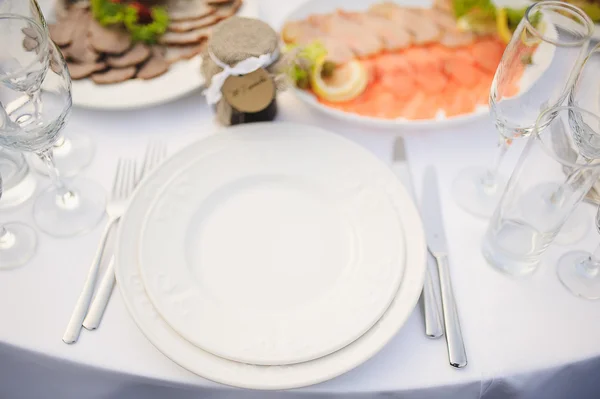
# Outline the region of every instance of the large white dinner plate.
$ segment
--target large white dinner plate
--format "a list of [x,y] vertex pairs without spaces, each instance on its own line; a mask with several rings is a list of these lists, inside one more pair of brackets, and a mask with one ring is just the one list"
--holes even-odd
[[[201,74],[200,69],[202,61],[200,55],[188,60],[184,60],[174,63],[166,73],[156,78],[148,80],[132,79],[121,83],[104,85],[95,84],[91,79],[73,80],[72,87],[73,105],[80,107],[93,109],[116,110],[137,109],[157,105],[178,99],[204,86],[204,79]],[[258,17],[258,4],[256,0],[245,0],[236,15],[248,17]],[[45,4],[51,0],[44,0]]]
[[[330,107],[319,102],[315,95],[308,91],[294,88],[293,92],[300,100],[316,110],[337,119],[343,120],[350,123],[376,127],[391,128],[401,127],[418,129],[443,128],[465,123],[476,120],[489,114],[489,106],[480,105],[471,113],[457,116],[447,117],[440,112],[433,119],[419,120],[411,120],[403,118],[393,119],[388,119],[364,116]],[[286,21],[291,21],[304,19],[313,14],[331,13],[338,9],[353,11],[364,11],[374,4],[383,2],[385,0],[307,0],[287,16]],[[546,70],[550,64],[554,51],[545,55],[540,61],[539,50],[537,56],[539,63],[529,67],[521,80],[521,93],[525,92]],[[433,0],[390,0],[401,6],[412,7],[431,8]],[[519,0],[498,0],[497,3],[502,4],[508,2],[520,4],[526,4]]]
[[333,134],[299,125],[266,124],[222,132],[198,143],[197,152],[188,157],[193,164],[179,172],[161,190],[147,214],[140,245],[140,266],[147,292],[157,310],[172,327],[190,342],[221,357],[249,364],[276,365],[299,363],[327,355],[349,344],[367,331],[384,313],[397,291],[404,268],[404,240],[400,215],[403,204],[402,188],[390,170],[360,147]]
[[[276,390],[300,387],[315,384],[335,377],[359,365],[377,353],[399,330],[415,307],[423,285],[426,257],[426,248],[422,226],[417,210],[405,190],[401,189],[402,212],[400,216],[405,233],[406,268],[399,288],[393,301],[384,314],[371,329],[349,345],[331,354],[315,360],[286,366],[260,366],[234,362],[212,354],[199,348],[180,336],[156,311],[147,294],[138,267],[138,245],[146,214],[158,194],[177,172],[189,166],[191,160],[203,145],[199,143],[187,148],[169,160],[140,185],[133,196],[128,211],[121,220],[116,254],[116,275],[123,298],[130,313],[141,330],[156,347],[172,360],[190,371],[213,381],[243,388]],[[279,129],[298,128],[298,125],[283,123],[273,125]],[[260,131],[268,125],[257,124],[252,127],[255,131]],[[303,126],[307,131],[319,129]]]

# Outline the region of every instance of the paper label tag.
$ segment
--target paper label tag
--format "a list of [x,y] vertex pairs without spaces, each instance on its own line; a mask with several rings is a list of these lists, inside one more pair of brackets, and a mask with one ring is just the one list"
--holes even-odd
[[265,69],[261,68],[249,74],[240,76],[231,76],[227,78],[222,87],[222,94],[232,107],[242,112],[251,113],[257,112],[265,109],[272,101],[275,95],[275,85],[273,80]]

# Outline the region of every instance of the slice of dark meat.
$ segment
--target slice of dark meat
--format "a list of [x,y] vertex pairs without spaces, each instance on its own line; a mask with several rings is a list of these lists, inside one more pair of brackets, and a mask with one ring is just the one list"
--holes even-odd
[[218,7],[216,13],[215,13],[219,18],[221,20],[228,18],[234,15],[242,5],[242,0],[232,0],[231,2],[227,3],[224,4]]
[[159,43],[167,45],[184,45],[197,44],[209,38],[212,30],[212,26],[197,29],[186,32],[167,32],[159,38]]
[[213,14],[216,10],[216,8],[207,4],[204,0],[168,0],[167,5],[167,11],[171,20],[175,21],[197,19]]
[[102,62],[98,62],[94,63],[81,64],[73,63],[68,63],[68,68],[70,75],[72,79],[77,80],[85,78],[96,72],[104,70],[106,68],[106,64]]
[[97,84],[110,84],[119,83],[130,79],[134,77],[136,73],[136,67],[127,67],[125,68],[117,68],[109,69],[108,71],[99,73],[95,73],[91,75],[91,79]]
[[73,39],[69,47],[63,51],[63,53],[67,59],[81,63],[91,63],[95,62],[100,58],[100,54],[93,49],[88,36],[90,24],[92,20],[91,13],[84,11],[83,15],[74,23]]
[[147,79],[151,79],[159,76],[165,73],[169,68],[169,64],[166,60],[162,53],[158,49],[153,49],[151,58],[140,68],[137,74],[138,78],[146,80]]
[[213,14],[202,18],[190,20],[175,21],[170,23],[168,27],[168,31],[181,32],[187,32],[193,30],[210,26],[215,24],[220,21],[219,17]]
[[87,14],[85,10],[80,7],[70,7],[65,17],[60,20],[55,24],[52,24],[48,26],[51,39],[59,46],[63,47],[69,45],[74,38],[75,30],[80,19]]
[[232,2],[234,0],[206,0],[206,3],[210,5],[220,5]]
[[203,51],[206,46],[207,41],[206,40],[199,44],[188,45],[178,46],[168,46],[166,52],[165,57],[167,62],[171,64],[180,60],[189,59],[199,54]]
[[104,27],[94,19],[92,17],[89,30],[90,44],[97,52],[112,54],[121,54],[128,50],[132,46],[132,41],[129,33],[124,29]]
[[130,66],[135,66],[140,64],[147,60],[151,56],[151,52],[149,47],[142,43],[137,43],[130,49],[122,55],[113,56],[109,56],[105,59],[109,67],[122,68]]

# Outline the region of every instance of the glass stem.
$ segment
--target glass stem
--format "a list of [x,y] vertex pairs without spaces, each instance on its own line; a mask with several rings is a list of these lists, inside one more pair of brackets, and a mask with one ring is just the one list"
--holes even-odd
[[[579,169],[569,172],[563,184],[560,185],[552,194],[550,198],[551,204],[556,205],[561,205],[565,198],[564,197],[567,187],[575,181],[581,177],[582,172]],[[586,164],[589,164],[592,160],[586,159]]]
[[41,90],[38,89],[31,92],[29,94],[32,99],[32,101],[34,106],[34,110],[35,118],[38,120],[41,114],[42,102],[40,96]]
[[0,227],[0,249],[7,249],[13,246],[14,244],[14,237],[3,225],[1,226]]
[[593,253],[586,259],[581,262],[579,266],[585,275],[589,277],[596,277],[600,272],[600,245],[598,245]]
[[38,157],[42,160],[49,170],[49,174],[53,184],[55,186],[57,193],[56,203],[61,207],[66,208],[75,208],[78,204],[78,198],[75,192],[69,190],[61,179],[59,172],[55,166],[52,151],[52,149],[48,149],[37,153]]
[[486,190],[495,190],[497,183],[497,179],[499,168],[507,152],[512,141],[503,137],[499,143],[498,148],[494,162],[492,168],[488,169],[482,181],[482,182]]

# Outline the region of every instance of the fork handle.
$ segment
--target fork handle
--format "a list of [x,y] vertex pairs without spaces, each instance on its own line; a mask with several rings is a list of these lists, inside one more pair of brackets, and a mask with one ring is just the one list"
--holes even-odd
[[115,259],[113,257],[101,281],[100,285],[87,314],[83,322],[84,327],[89,330],[94,330],[98,328],[113,290],[115,282],[115,274],[114,267]]
[[429,262],[428,261],[425,280],[422,294],[423,296],[423,301],[425,325],[425,332],[427,337],[434,339],[441,338],[444,334],[444,330],[442,325],[438,303],[438,301],[434,293],[433,278],[434,278],[430,268]]
[[99,267],[109,234],[113,226],[118,219],[112,218],[107,224],[102,235],[102,239],[100,245],[97,250],[92,264],[89,270],[84,286],[76,304],[62,339],[64,343],[71,344],[77,342],[82,328],[82,323],[87,313],[94,290],[97,278]]

